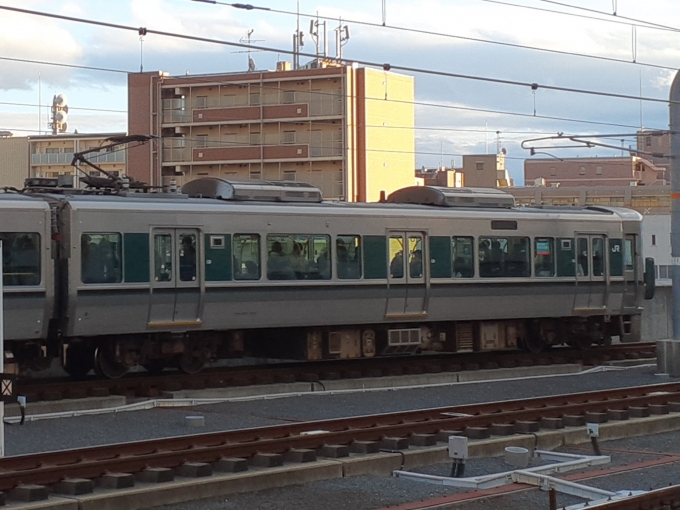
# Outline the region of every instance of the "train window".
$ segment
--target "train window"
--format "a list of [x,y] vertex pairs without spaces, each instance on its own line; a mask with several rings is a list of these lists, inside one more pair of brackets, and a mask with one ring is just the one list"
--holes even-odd
[[172,281],[173,277],[173,257],[172,238],[171,234],[154,234],[154,256],[155,268],[154,275],[155,281]]
[[16,286],[39,285],[41,280],[40,265],[40,236],[36,233],[0,233],[0,240],[2,241],[3,253],[3,284],[6,286]]
[[391,235],[389,238],[389,249],[390,271],[390,277],[393,279],[399,279],[404,277],[404,241],[402,235]]
[[120,283],[122,280],[122,272],[121,255],[122,251],[121,234],[115,233],[89,233],[81,235],[81,278],[84,283]]
[[472,237],[454,237],[452,239],[451,244],[453,263],[453,274],[454,278],[470,278],[474,277],[474,264],[473,241]]
[[479,250],[480,272],[480,277],[527,277],[531,275],[530,264],[530,242],[528,237],[479,237]]
[[592,239],[592,272],[593,276],[603,276],[604,272],[605,251],[604,246],[604,238],[597,237]]
[[626,271],[634,271],[634,253],[633,240],[629,238],[626,238],[624,244],[624,262]]
[[329,253],[330,237],[325,235],[312,236],[306,235],[267,235],[268,256],[267,267],[267,276],[269,280],[280,280],[329,279],[331,275],[331,269]]
[[575,259],[574,240],[570,238],[557,238],[557,251],[556,255],[557,269],[556,273],[558,277],[575,277]]
[[409,278],[423,278],[423,264],[422,241],[422,236],[418,235],[408,235],[409,257]]
[[589,276],[588,251],[588,238],[577,238],[577,243],[578,263],[577,267],[579,276]]
[[256,234],[234,234],[232,246],[233,252],[234,274],[234,280],[259,280],[261,272],[260,267],[260,236]]
[[361,279],[361,240],[360,236],[348,235],[343,236],[337,236],[336,241],[336,265],[337,277],[340,279]]
[[623,276],[623,239],[609,239],[610,254],[609,252],[610,260],[609,258],[610,266],[610,276]]
[[535,275],[538,277],[550,277],[555,276],[555,269],[554,238],[543,237],[541,238],[535,238],[534,242],[535,254],[534,264],[535,268]]
[[197,274],[196,243],[196,234],[179,234],[179,273],[180,281],[195,281]]

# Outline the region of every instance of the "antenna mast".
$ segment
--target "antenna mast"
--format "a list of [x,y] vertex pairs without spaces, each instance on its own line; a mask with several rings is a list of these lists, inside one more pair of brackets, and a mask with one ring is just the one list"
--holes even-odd
[[304,35],[302,31],[300,31],[300,17],[299,0],[297,0],[297,21],[296,30],[293,35],[293,69],[300,69],[300,48],[304,46],[304,42],[303,39]]

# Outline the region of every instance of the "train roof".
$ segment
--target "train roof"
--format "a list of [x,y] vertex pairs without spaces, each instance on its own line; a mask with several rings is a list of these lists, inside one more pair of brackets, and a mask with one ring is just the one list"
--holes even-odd
[[42,210],[49,208],[49,204],[40,198],[39,197],[29,196],[17,193],[0,193],[0,208],[36,209]]
[[129,211],[151,212],[168,211],[194,213],[217,213],[226,211],[242,213],[259,213],[277,215],[298,214],[303,213],[334,216],[352,216],[357,215],[375,217],[386,216],[432,217],[447,218],[478,218],[555,219],[559,218],[588,221],[640,221],[643,217],[635,211],[621,208],[564,206],[550,207],[517,206],[508,208],[464,207],[441,207],[429,205],[388,203],[353,203],[326,201],[318,203],[289,203],[252,201],[248,202],[231,202],[208,198],[166,197],[151,198],[141,195],[135,198],[120,196],[54,196],[53,198],[68,202],[69,207],[75,211],[83,211],[94,210],[116,212]]

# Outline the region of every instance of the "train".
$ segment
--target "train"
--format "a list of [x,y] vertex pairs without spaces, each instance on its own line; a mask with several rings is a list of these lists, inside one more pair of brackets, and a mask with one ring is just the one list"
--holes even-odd
[[348,359],[429,353],[523,349],[535,353],[559,344],[580,348],[609,343],[615,335],[623,341],[639,341],[643,300],[654,296],[653,259],[643,259],[640,213],[616,207],[516,206],[512,196],[500,190],[419,186],[397,190],[377,203],[326,202],[318,189],[304,183],[264,181],[237,182],[216,178],[202,178],[186,183],[179,191],[151,192],[121,187],[113,191],[64,189],[45,185],[0,193],[5,325],[5,364],[20,372],[45,370],[57,357],[68,374],[79,379],[94,370],[103,377],[117,378],[139,365],[156,374],[172,366],[192,375],[212,360],[242,356],[301,360]]

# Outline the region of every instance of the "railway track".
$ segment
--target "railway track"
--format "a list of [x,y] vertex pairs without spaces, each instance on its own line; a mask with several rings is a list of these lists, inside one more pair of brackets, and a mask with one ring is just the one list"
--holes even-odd
[[536,432],[540,429],[560,429],[566,426],[581,426],[588,422],[604,422],[680,411],[680,383],[672,383],[575,394],[430,409],[281,425],[161,439],[12,457],[0,459],[0,491],[9,491],[28,484],[51,485],[74,479],[97,479],[112,473],[147,473],[151,470],[174,469],[201,466],[212,472],[211,466],[247,466],[248,462],[263,466],[281,466],[284,458],[298,462],[313,462],[320,456],[333,458],[348,457],[350,452],[377,453],[382,448],[405,450],[412,446],[435,446],[438,440],[446,441],[450,435],[465,435],[474,440],[491,436]]
[[599,510],[680,510],[680,485],[676,485],[667,488],[661,489],[637,496],[618,501],[614,501],[595,507]]
[[153,375],[146,373],[131,374],[116,380],[89,378],[83,381],[73,381],[65,378],[35,379],[20,379],[18,383],[18,393],[25,396],[28,402],[46,401],[114,395],[123,395],[129,397],[153,398],[184,389],[199,389],[281,384],[300,382],[314,383],[319,381],[450,372],[469,370],[524,367],[528,366],[575,363],[591,366],[614,360],[632,360],[655,357],[656,343],[621,344],[584,350],[561,348],[538,354],[531,354],[519,352],[442,354],[391,358],[282,363],[264,366],[256,365],[233,367],[211,368],[197,374],[190,375],[167,371],[161,375]]

